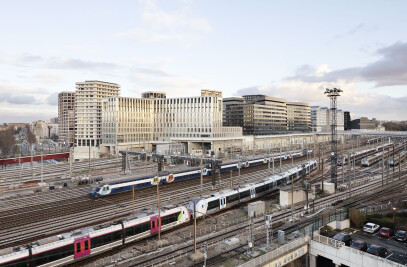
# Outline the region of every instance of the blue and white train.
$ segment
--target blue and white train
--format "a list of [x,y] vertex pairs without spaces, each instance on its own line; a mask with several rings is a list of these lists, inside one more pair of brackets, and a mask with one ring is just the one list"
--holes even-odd
[[229,189],[212,194],[212,195],[194,199],[188,204],[188,209],[193,217],[194,215],[194,203],[196,206],[196,217],[198,218],[205,215],[217,212],[223,209],[228,208],[261,196],[280,189],[290,183],[293,179],[296,180],[302,177],[303,174],[307,175],[317,169],[317,164],[315,160],[305,163],[305,168],[299,166],[284,173],[266,178],[259,182],[247,184],[235,190]]
[[[101,184],[90,191],[90,195],[94,197],[98,197],[130,191],[134,188],[137,189],[156,186],[158,182],[161,184],[165,184],[190,179],[201,177],[201,170],[200,166],[195,168],[191,168],[187,170],[175,171],[169,174],[160,176],[150,175],[141,177],[125,179]],[[256,158],[245,161],[237,161],[225,163],[220,165],[220,171],[221,173],[242,168],[247,168],[267,164],[270,162],[277,162],[281,160],[287,160],[292,158],[296,158],[304,156],[308,154],[312,155],[314,150],[300,150],[295,152],[278,155],[275,155],[271,157],[264,157]],[[202,172],[204,176],[212,174],[212,170],[210,165],[207,165]]]

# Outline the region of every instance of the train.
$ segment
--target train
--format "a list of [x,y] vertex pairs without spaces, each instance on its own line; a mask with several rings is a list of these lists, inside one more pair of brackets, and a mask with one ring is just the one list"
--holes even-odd
[[392,167],[398,165],[400,160],[402,161],[406,158],[407,154],[406,151],[402,151],[400,154],[400,157],[390,158],[389,163],[390,166]]
[[[164,184],[201,177],[201,167],[197,167],[186,170],[174,171],[165,175],[148,175],[141,177],[137,177],[103,183],[102,183],[91,189],[89,193],[92,197],[100,197],[130,191],[134,188],[137,189],[149,187],[158,185],[157,183]],[[291,159],[313,154],[313,150],[307,150],[300,150],[289,153],[280,154],[269,157],[260,157],[244,161],[237,161],[220,164],[220,173],[236,170],[240,168],[248,168],[260,165],[268,164],[270,162]],[[202,169],[202,173],[204,176],[212,174],[213,170],[212,166],[209,164]]]
[[[15,266],[19,267],[34,266],[48,267],[53,266],[60,266],[74,263],[79,260],[108,251],[112,249],[147,237],[156,235],[159,230],[164,232],[190,222],[195,217],[199,218],[242,203],[247,202],[271,192],[278,190],[281,186],[285,186],[293,179],[299,179],[302,175],[312,173],[317,167],[317,162],[313,160],[289,170],[281,174],[268,177],[259,182],[247,184],[233,190],[224,190],[211,195],[191,200],[187,206],[175,205],[163,207],[158,216],[158,210],[129,217],[125,219],[92,227],[85,228],[34,242],[21,247],[0,250],[0,266]],[[196,205],[194,214],[194,205]]]
[[318,167],[316,161],[306,162],[305,167],[299,166],[293,168],[286,172],[266,178],[259,182],[247,184],[237,189],[229,189],[214,193],[214,194],[193,199],[189,204],[188,207],[189,212],[194,216],[194,211],[197,218],[213,213],[219,212],[220,210],[232,207],[239,204],[264,195],[273,191],[275,191],[284,186],[290,183],[293,179],[296,180],[302,177],[302,175],[308,175]]
[[[393,146],[393,143],[387,143],[389,144],[382,145],[375,148],[372,148],[364,150],[354,153],[350,155],[351,160],[354,161],[352,160],[358,161],[375,153],[388,147]],[[337,165],[341,166],[349,163],[349,159],[348,156],[338,156],[337,163]]]

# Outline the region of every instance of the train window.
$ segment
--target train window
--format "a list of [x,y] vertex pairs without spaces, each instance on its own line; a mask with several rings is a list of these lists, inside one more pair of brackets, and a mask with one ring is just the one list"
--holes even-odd
[[248,190],[240,192],[240,197],[241,199],[246,197],[250,196],[250,192],[251,191]]
[[219,199],[218,199],[208,202],[208,207],[207,209],[209,210],[214,209],[219,207]]
[[228,203],[236,201],[239,199],[239,194],[236,193],[236,194],[231,195],[226,197],[226,202]]
[[152,227],[154,230],[155,226],[155,221],[152,221]]
[[80,253],[81,249],[80,248],[80,243],[77,243],[76,246],[76,253]]
[[87,239],[85,242],[85,250],[88,250],[89,248],[89,242]]

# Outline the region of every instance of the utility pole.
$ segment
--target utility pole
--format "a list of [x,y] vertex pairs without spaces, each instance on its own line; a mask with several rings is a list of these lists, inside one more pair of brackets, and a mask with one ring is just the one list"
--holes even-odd
[[43,183],[43,152],[41,149],[41,183]]
[[270,152],[270,147],[268,153],[268,159],[269,157],[268,162],[268,173],[270,173],[270,161],[271,157]]
[[291,205],[292,203],[291,208],[291,215],[292,223],[294,223],[293,213],[294,205],[294,182],[293,182],[294,180],[292,176],[291,183],[291,203],[292,201]]
[[272,175],[276,174],[275,173],[275,169],[274,166],[275,168],[274,164],[275,166],[274,159],[274,154],[271,158],[272,162]]
[[[401,178],[401,156],[399,152],[399,181]],[[395,162],[393,159],[393,165],[394,167],[394,162]]]
[[[89,143],[89,149],[88,153],[89,161],[89,165],[88,170],[89,168],[89,174],[91,171],[91,147]],[[116,150],[116,154],[117,156],[117,152]]]
[[19,165],[19,181],[21,181],[21,171],[22,167],[21,160],[21,148],[20,150]]
[[159,185],[160,181],[159,173],[157,173],[157,189],[158,205],[158,218],[159,224],[158,222],[159,226],[158,224],[159,229],[158,236],[159,242],[161,241],[160,236],[161,238],[161,222],[160,209],[161,205],[160,200]]
[[203,150],[202,150],[200,162],[201,167],[200,184],[200,193],[202,197],[203,187]]
[[322,183],[321,182],[322,188],[322,192],[324,195],[324,154],[322,150],[322,175],[321,179]]
[[196,201],[194,201],[194,255],[196,252]]
[[70,178],[72,178],[72,147],[70,147],[69,156],[70,170]]
[[395,163],[394,149],[394,144],[393,142],[392,151],[393,165],[393,173],[394,175],[395,169],[394,164],[395,166],[394,161]]
[[33,162],[33,148],[31,143],[30,145],[31,159],[31,170],[32,178],[34,181],[34,177]]
[[133,184],[132,191],[132,205],[133,203],[132,207],[133,205],[132,209],[132,213],[134,216],[135,210],[135,190],[134,192],[135,188],[133,187],[135,187]]
[[384,148],[382,151],[382,187],[384,184]]
[[282,149],[281,145],[282,145],[280,142],[280,156],[279,154],[280,162],[280,174],[282,171]]
[[387,158],[386,163],[386,184],[388,184],[389,180],[388,182],[389,178],[389,162],[388,158],[389,160],[390,149],[387,150],[389,151],[385,154],[387,154],[386,157]]

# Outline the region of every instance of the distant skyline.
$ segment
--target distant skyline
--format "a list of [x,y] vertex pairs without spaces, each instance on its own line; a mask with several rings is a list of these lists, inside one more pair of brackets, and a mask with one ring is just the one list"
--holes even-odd
[[244,1],[194,1],[190,0],[142,1],[74,1],[4,1],[0,2],[0,27],[2,35],[0,54],[0,122],[26,122],[57,117],[57,94],[62,91],[75,91],[75,81],[98,80],[117,83],[121,86],[121,96],[140,97],[142,91],[165,91],[168,97],[198,96],[201,89],[219,90],[227,97],[249,94],[260,94],[329,107],[329,100],[324,94],[325,88],[337,87],[344,91],[338,102],[338,108],[351,112],[354,118],[365,116],[382,120],[407,120],[407,37],[405,33],[407,2],[403,1]]

